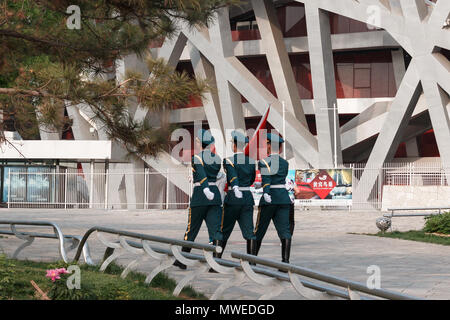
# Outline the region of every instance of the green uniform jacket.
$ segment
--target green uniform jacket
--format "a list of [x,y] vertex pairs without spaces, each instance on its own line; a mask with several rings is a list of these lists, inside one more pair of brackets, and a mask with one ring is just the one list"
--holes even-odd
[[[192,157],[193,183],[200,183],[200,186],[194,186],[192,196],[190,202],[190,207],[222,205],[221,195],[216,185],[209,185],[209,183],[216,182],[217,176],[221,168],[221,158],[217,155],[213,153],[208,149],[206,149]],[[203,191],[207,186],[215,195],[213,200],[208,200],[203,192]]]
[[[250,187],[254,182],[256,175],[256,165],[255,161],[242,153],[238,153],[228,158],[224,159],[223,164],[225,170],[227,174],[227,179],[228,187],[232,187],[236,186],[243,187]],[[254,205],[254,200],[251,191],[242,191],[243,195],[241,199],[236,198],[233,190],[227,190],[227,194],[225,198],[224,203],[230,205]]]
[[259,161],[259,168],[261,173],[263,190],[264,193],[268,193],[271,197],[272,201],[270,204],[265,201],[263,196],[260,201],[260,205],[272,205],[291,204],[291,202],[288,191],[284,188],[271,188],[270,185],[285,185],[289,169],[289,163],[278,154],[273,154],[268,157]]

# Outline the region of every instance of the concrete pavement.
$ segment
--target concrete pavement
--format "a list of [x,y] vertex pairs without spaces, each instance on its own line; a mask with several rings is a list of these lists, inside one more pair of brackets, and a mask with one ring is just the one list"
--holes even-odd
[[[367,268],[373,265],[379,266],[381,270],[381,287],[428,299],[450,299],[450,247],[441,245],[352,234],[350,233],[376,233],[375,219],[382,214],[378,212],[332,211],[297,211],[291,258],[291,263],[355,281],[366,283],[368,277]],[[46,220],[57,223],[62,229],[64,234],[82,234],[94,225],[108,226],[113,228],[173,238],[182,239],[187,224],[187,210],[114,211],[94,210],[15,209],[0,209],[0,219]],[[59,256],[55,241],[38,239],[33,245],[25,249],[19,257],[35,260],[54,260]],[[275,229],[271,224],[265,237],[259,256],[280,260],[281,248]],[[264,289],[251,283],[246,283],[242,287],[225,290],[224,299],[255,299],[264,293]],[[227,278],[222,275],[209,274],[201,276],[191,285],[208,296],[212,294],[221,280]],[[422,229],[424,221],[423,217],[397,218],[393,220],[393,229],[401,231]],[[229,258],[232,250],[245,251],[246,245],[237,224],[224,253],[224,258]],[[12,237],[0,238],[0,249],[10,255],[21,241]],[[89,243],[94,260],[100,261],[105,247],[93,236]],[[168,275],[178,280],[187,273],[174,267],[168,270]],[[290,289],[283,292],[277,299],[299,299],[294,291]],[[204,224],[196,240],[205,244],[209,239]],[[155,262],[147,262],[138,266],[139,271],[148,272]],[[123,264],[130,261],[130,256],[117,261]]]

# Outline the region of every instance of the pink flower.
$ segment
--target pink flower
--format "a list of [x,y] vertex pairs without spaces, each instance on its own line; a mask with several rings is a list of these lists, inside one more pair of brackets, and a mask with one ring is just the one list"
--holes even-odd
[[59,274],[68,274],[67,270],[65,268],[61,268],[59,269],[55,269],[57,270]]
[[51,278],[52,282],[55,282],[56,279],[60,279],[59,273],[60,274],[57,269],[50,269],[52,270],[47,270],[47,272],[46,277]]

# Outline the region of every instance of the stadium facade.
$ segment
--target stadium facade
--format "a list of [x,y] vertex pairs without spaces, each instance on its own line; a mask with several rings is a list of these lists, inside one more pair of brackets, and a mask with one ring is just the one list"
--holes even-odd
[[[245,2],[238,8],[222,8],[208,28],[198,29],[179,24],[179,32],[173,37],[151,45],[150,54],[167,60],[170,65],[195,77],[209,80],[217,89],[198,100],[171,111],[169,116],[170,122],[188,130],[193,134],[197,125],[212,129],[225,140],[230,129],[254,129],[270,104],[269,127],[285,134],[291,166],[298,168],[329,168],[359,162],[358,182],[361,186],[358,197],[364,200],[371,198],[380,178],[378,169],[391,162],[416,163],[427,161],[441,161],[443,169],[450,165],[450,126],[449,113],[450,73],[449,0],[317,0],[289,1],[254,0]],[[91,170],[109,170],[118,174],[110,184],[109,198],[122,197],[117,203],[128,203],[127,208],[137,207],[149,200],[149,189],[140,187],[142,183],[150,185],[168,185],[160,192],[152,192],[152,204],[173,193],[177,202],[191,191],[188,178],[179,173],[187,168],[183,161],[190,159],[191,150],[173,157],[168,151],[158,158],[128,159],[119,143],[111,142],[109,154],[88,160],[84,157],[73,156],[66,158],[67,162],[80,163],[85,173]],[[68,105],[67,114],[74,121],[71,130],[57,134],[41,133],[41,140],[108,140],[106,135],[90,116],[89,107]],[[129,69],[148,74],[144,62],[135,56],[130,56],[118,62],[115,77],[119,81]],[[130,106],[135,119],[146,119],[157,126],[159,117],[137,106]],[[125,172],[147,171],[153,173],[150,180],[147,176],[119,174]],[[450,170],[444,172],[443,179],[450,182]],[[28,158],[38,158],[29,153]],[[164,182],[167,176],[171,183]]]

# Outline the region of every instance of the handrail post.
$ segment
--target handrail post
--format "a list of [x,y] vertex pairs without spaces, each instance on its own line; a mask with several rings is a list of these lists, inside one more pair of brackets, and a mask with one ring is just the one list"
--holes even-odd
[[11,168],[8,168],[8,209],[10,208],[11,192]]
[[65,170],[65,177],[64,181],[65,179],[64,188],[64,208],[67,209],[67,200],[68,188],[67,190],[68,184],[68,171],[67,173],[68,169],[66,167]]
[[147,197],[148,189],[148,181],[147,176],[148,168],[144,168],[144,204],[143,209],[147,209],[148,207],[147,203],[148,201],[148,195]]
[[90,182],[89,199],[89,208],[92,209],[93,207],[93,199],[94,191],[93,193],[94,185],[94,160],[91,160],[90,163]]
[[170,209],[169,208],[169,194],[170,190],[168,189],[170,189],[169,180],[169,168],[167,168],[166,175],[166,210]]
[[108,200],[109,182],[109,161],[106,161],[105,164],[105,187],[104,204],[104,209],[107,210],[108,208]]

